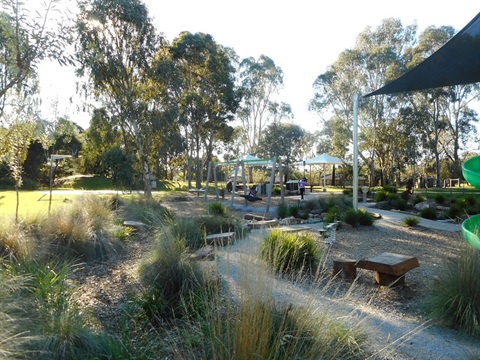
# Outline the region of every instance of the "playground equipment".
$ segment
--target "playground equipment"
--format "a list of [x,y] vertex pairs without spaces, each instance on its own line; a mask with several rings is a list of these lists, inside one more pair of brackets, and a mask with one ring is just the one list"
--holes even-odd
[[[480,251],[480,237],[479,233],[480,225],[480,213],[469,218],[462,223],[462,229],[463,235],[468,244],[474,248]],[[462,172],[465,179],[469,183],[477,188],[480,188],[480,156],[476,156],[466,161],[462,166]]]

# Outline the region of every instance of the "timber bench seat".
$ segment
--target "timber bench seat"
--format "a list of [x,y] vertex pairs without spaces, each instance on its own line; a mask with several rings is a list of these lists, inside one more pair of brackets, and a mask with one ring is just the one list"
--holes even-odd
[[232,243],[234,239],[235,232],[225,232],[223,233],[213,234],[207,235],[205,239],[207,244],[210,245],[218,245],[223,246]]
[[189,189],[188,191],[191,193],[196,193],[197,195],[198,198],[200,194],[201,193],[205,193],[205,189]]
[[419,267],[419,263],[416,257],[409,256],[386,252],[384,252],[374,257],[358,261],[355,267],[375,271],[375,279],[377,284],[384,286],[403,286],[405,281],[405,274],[412,269]]

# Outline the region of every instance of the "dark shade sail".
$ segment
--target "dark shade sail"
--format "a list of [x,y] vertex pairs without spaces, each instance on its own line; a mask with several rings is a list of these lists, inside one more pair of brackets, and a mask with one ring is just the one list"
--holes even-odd
[[475,18],[444,45],[429,57],[397,79],[389,83],[381,88],[366,95],[366,97],[383,94],[389,94],[442,87],[480,82],[480,12]]

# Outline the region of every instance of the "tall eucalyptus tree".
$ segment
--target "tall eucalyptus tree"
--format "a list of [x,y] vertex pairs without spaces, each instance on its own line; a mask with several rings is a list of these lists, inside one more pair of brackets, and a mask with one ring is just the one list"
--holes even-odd
[[189,188],[191,184],[191,159],[195,159],[195,173],[196,187],[200,188],[203,175],[202,151],[205,156],[205,161],[211,159],[215,142],[229,136],[233,131],[227,124],[232,118],[238,103],[234,88],[234,70],[228,52],[221,46],[215,42],[211,35],[200,33],[192,34],[188,32],[182,32],[178,38],[173,41],[169,51],[181,74],[181,82],[179,96],[179,115],[185,131],[185,136],[189,143],[189,179]]
[[149,159],[150,148],[148,144],[151,127],[152,115],[149,109],[149,104],[145,97],[151,74],[151,63],[161,39],[156,32],[146,7],[140,0],[81,0],[78,2],[80,10],[77,21],[77,27],[79,39],[77,58],[80,66],[77,72],[81,75],[88,75],[94,95],[104,106],[123,133],[132,139],[143,171],[144,191],[146,198],[151,198],[151,181]]
[[279,114],[278,110],[285,109],[285,104],[281,106],[274,103],[274,97],[279,91],[283,85],[283,72],[281,68],[277,66],[273,60],[267,56],[262,55],[257,59],[250,57],[242,60],[239,66],[239,71],[240,91],[242,96],[242,100],[237,114],[237,118],[240,122],[245,134],[244,137],[246,141],[247,152],[252,154],[256,153],[262,133],[272,120],[270,116],[274,117]]
[[[402,72],[408,60],[409,49],[415,45],[416,26],[412,25],[404,27],[398,19],[389,18],[382,21],[380,25],[373,30],[369,27],[359,34],[354,48],[346,50],[340,54],[336,62],[324,73],[318,76],[314,83],[314,96],[310,103],[310,109],[316,112],[326,127],[326,122],[332,121],[336,122],[335,128],[341,129],[335,136],[335,142],[339,148],[348,148],[352,140],[353,99],[355,94],[364,94],[381,86],[387,81],[395,78]],[[361,103],[359,120],[360,134],[359,154],[363,161],[369,168],[371,185],[375,184],[376,175],[375,164],[379,164],[382,184],[387,181],[387,175],[390,171],[393,147],[386,146],[391,139],[402,135],[397,130],[395,125],[398,120],[398,110],[393,101],[385,96],[379,96]]]

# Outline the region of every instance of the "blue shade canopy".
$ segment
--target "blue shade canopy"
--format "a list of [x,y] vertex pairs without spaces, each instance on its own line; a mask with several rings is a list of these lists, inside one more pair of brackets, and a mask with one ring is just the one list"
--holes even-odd
[[476,17],[444,45],[429,57],[397,79],[374,91],[364,97],[383,94],[389,94],[457,85],[461,85],[480,82],[480,12]]

